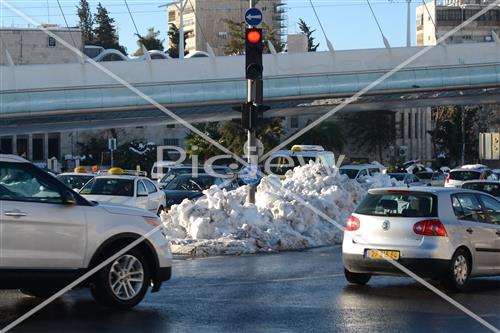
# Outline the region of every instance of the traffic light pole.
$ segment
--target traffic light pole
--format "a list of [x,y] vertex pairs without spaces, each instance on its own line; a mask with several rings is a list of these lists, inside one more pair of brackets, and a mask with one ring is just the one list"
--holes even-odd
[[[256,132],[255,127],[247,131],[248,140],[247,155],[247,160],[249,165],[251,166],[252,170],[256,170],[257,166],[258,158],[256,146]],[[256,93],[256,80],[247,79],[247,102],[252,103],[255,101]],[[248,185],[248,195],[247,199],[248,203],[255,204],[256,189],[256,185]],[[249,7],[251,8],[255,7],[255,0],[249,0]]]
[[[258,162],[258,157],[256,145],[256,129],[250,129],[247,131],[248,141],[247,156],[248,164],[251,166],[252,170],[256,170]],[[253,103],[255,101],[256,91],[256,80],[247,80],[247,102]],[[248,185],[248,196],[247,201],[250,203],[255,204],[256,185]]]

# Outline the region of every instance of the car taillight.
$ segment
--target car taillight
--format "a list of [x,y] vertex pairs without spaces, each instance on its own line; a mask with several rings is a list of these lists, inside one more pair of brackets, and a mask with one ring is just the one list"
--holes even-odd
[[450,180],[450,175],[448,174],[445,180],[445,184],[446,182],[448,184]]
[[352,215],[350,215],[347,222],[345,229],[347,231],[355,231],[359,229],[360,227],[360,219]]
[[420,235],[429,236],[448,237],[447,232],[444,226],[440,220],[438,219],[434,219],[432,220],[426,220],[418,222],[413,226],[413,230],[416,234]]

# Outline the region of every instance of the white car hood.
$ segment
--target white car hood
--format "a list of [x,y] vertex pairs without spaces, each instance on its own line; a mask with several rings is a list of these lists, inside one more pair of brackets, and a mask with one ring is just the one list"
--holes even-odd
[[105,210],[110,213],[115,214],[137,216],[143,216],[156,217],[155,215],[148,211],[143,209],[124,205],[106,202],[99,202],[98,200],[98,207],[99,207]]
[[82,195],[87,199],[93,201],[103,202],[110,203],[114,203],[118,204],[135,206],[134,204],[133,197],[119,196],[98,195]]

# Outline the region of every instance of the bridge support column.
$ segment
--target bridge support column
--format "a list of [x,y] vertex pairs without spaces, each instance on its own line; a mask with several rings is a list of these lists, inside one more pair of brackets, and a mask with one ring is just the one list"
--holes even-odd
[[12,140],[12,151],[15,156],[17,153],[17,135],[13,135]]
[[46,161],[52,156],[49,156],[49,138],[48,133],[44,133],[43,142],[43,157],[44,161]]
[[32,161],[33,159],[33,136],[34,135],[30,134],[28,136],[28,143],[27,156],[28,160]]

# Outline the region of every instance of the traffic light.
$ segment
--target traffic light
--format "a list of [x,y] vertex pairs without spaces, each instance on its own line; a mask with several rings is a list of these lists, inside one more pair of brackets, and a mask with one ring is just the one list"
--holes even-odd
[[262,29],[256,28],[247,28],[245,34],[246,56],[246,78],[250,80],[255,80],[262,79],[263,68],[262,59],[263,46],[262,35]]

